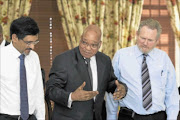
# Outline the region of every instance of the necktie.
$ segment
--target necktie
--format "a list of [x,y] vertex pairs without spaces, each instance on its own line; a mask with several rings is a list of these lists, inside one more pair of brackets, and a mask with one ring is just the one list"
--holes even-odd
[[27,120],[29,116],[29,109],[28,102],[27,87],[26,72],[25,66],[24,64],[24,60],[25,56],[26,55],[22,54],[19,56],[20,62],[20,105],[21,117],[23,120]]
[[149,73],[147,65],[146,60],[147,55],[145,54],[143,54],[142,70],[141,77],[142,75],[142,87],[143,101],[143,106],[147,111],[152,105],[152,96],[151,85],[150,80]]
[[92,72],[90,64],[90,58],[86,58],[85,61],[87,62],[87,66],[89,75],[91,82],[91,83],[93,89],[93,83]]

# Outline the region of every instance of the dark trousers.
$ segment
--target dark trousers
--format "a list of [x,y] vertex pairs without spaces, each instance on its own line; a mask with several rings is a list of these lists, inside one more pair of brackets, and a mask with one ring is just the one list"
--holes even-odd
[[166,120],[167,119],[167,115],[166,115],[165,111],[160,111],[160,112],[148,115],[140,115],[135,113],[131,110],[127,108],[121,108],[120,112],[119,110],[119,115],[118,120]]
[[[19,116],[15,115],[10,115],[4,114],[0,114],[0,120],[18,120]],[[29,116],[28,120],[37,120],[35,116],[33,115],[29,115]],[[22,120],[21,117],[20,120]]]

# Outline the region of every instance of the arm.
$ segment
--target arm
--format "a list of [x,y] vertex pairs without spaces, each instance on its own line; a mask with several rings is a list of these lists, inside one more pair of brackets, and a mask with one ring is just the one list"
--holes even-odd
[[177,118],[179,111],[179,99],[178,90],[176,82],[176,78],[175,71],[173,65],[170,60],[168,56],[167,57],[167,81],[165,91],[166,92],[165,95],[165,100],[166,110],[167,116],[167,120],[176,119],[177,119]]
[[61,62],[62,58],[58,58],[54,60],[49,77],[50,77],[49,82],[48,80],[47,85],[46,96],[47,96],[56,103],[61,105],[65,107],[71,107],[71,103],[74,101],[86,101],[91,99],[98,94],[98,91],[87,91],[83,90],[83,89],[86,84],[85,82],[77,88],[76,89],[75,91],[70,91],[68,93],[65,89],[68,79],[68,71],[66,66],[66,62]]
[[[111,92],[113,95],[115,100],[118,100],[126,96],[127,91],[128,89],[126,85],[127,84],[122,83],[122,82],[117,80],[117,78],[114,73],[114,70],[112,66],[111,59],[110,61],[110,74],[111,72],[110,76],[110,80],[108,84],[107,92]],[[113,66],[116,67],[117,67],[117,65]],[[117,71],[117,68],[116,69]]]
[[67,70],[64,64],[63,65],[60,57],[56,57],[54,61],[53,62],[52,68],[51,68],[49,76],[49,80],[47,81],[46,94],[50,99],[56,103],[66,107],[68,106],[68,100],[70,92],[65,91],[64,89],[67,83]]
[[[117,120],[118,116],[117,118],[117,115],[118,110],[119,102],[118,100],[114,100],[113,96],[110,92],[109,94],[106,94],[106,104],[107,116],[107,120]],[[118,55],[119,50],[115,55],[113,59],[113,63],[112,74],[111,72],[112,76],[115,76],[116,74],[117,78],[116,79],[118,78],[120,81],[120,71],[118,67],[119,65],[119,53]],[[114,67],[114,72],[113,70]],[[115,75],[114,74],[115,72]]]
[[118,107],[119,105],[117,104],[119,104],[117,100],[114,100],[113,95],[110,93],[106,93],[106,108],[107,116],[107,120],[117,120],[118,116],[117,117]]
[[41,71],[40,64],[38,56],[37,57],[37,61],[36,59],[37,63],[37,72],[36,76],[37,80],[35,81],[37,81],[36,88],[36,93],[35,93],[37,97],[33,99],[37,99],[35,105],[36,103],[35,110],[35,115],[37,119],[38,120],[44,120],[45,118],[45,110],[44,95],[43,83]]

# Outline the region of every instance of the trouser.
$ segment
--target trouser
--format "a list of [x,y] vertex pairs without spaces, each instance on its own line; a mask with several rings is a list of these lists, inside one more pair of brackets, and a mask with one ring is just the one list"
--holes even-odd
[[153,114],[145,115],[140,115],[136,113],[132,110],[125,107],[122,107],[119,112],[119,115],[118,120],[166,120],[167,116],[165,112],[166,111],[161,111]]
[[[0,120],[22,120],[22,118],[18,115],[14,115],[2,114],[0,112]],[[28,120],[37,120],[35,116],[33,115],[29,115],[29,116]]]

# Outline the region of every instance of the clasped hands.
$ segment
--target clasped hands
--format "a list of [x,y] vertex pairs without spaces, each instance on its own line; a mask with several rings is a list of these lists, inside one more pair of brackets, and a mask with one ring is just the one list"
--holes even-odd
[[[100,93],[97,91],[87,91],[83,90],[83,89],[86,84],[86,82],[82,82],[84,83],[79,87],[73,92],[72,91],[71,97],[72,101],[86,101],[91,99]],[[115,83],[117,87],[116,90],[113,95],[114,99],[114,100],[118,100],[124,97],[126,93],[125,87],[116,80]]]

